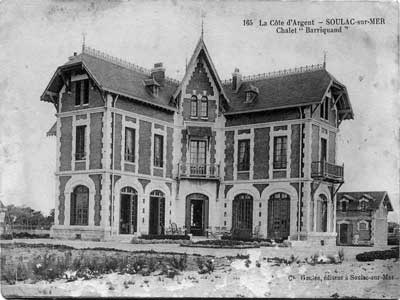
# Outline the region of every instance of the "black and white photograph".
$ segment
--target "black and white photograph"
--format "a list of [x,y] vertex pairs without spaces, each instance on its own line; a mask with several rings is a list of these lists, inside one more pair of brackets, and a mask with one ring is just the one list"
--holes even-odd
[[109,298],[195,297],[266,298],[349,298],[398,299],[400,295],[399,241],[400,237],[400,126],[399,1],[302,1],[64,0],[0,0],[0,293],[5,299],[74,297]]

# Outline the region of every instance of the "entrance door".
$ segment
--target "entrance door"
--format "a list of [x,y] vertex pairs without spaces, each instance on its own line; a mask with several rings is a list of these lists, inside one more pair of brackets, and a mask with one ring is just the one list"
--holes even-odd
[[252,238],[253,214],[253,197],[248,194],[240,194],[235,197],[233,201],[232,216],[232,227],[233,233],[236,237],[241,238]]
[[190,233],[191,233],[196,236],[200,236],[204,235],[204,201],[199,199],[192,199],[190,205],[191,214],[191,218]]
[[344,223],[343,223],[341,224],[340,225],[340,229],[339,233],[340,237],[340,244],[348,244],[348,224]]
[[149,220],[149,234],[160,235],[165,233],[165,200],[164,193],[160,191],[156,190],[151,193],[150,196]]
[[120,201],[120,219],[119,234],[132,234],[137,231],[137,191],[130,187],[126,187],[121,190]]
[[203,236],[208,225],[208,208],[209,202],[208,197],[203,194],[197,193],[187,195],[186,200],[186,216],[185,225],[188,233],[190,233],[196,236]]
[[268,237],[272,239],[287,239],[290,233],[290,198],[287,194],[283,193],[275,193],[270,197],[268,205]]
[[191,140],[190,143],[190,174],[196,176],[205,176],[207,171],[206,164],[206,141],[204,140]]

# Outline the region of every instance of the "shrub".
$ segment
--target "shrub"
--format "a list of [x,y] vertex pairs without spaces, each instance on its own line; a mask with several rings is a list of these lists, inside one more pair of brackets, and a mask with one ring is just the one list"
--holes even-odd
[[181,271],[185,270],[187,267],[187,255],[186,253],[183,255],[175,256],[175,254],[172,258],[171,262],[170,262],[172,266],[173,267],[178,270]]
[[394,247],[394,248],[387,250],[377,251],[373,251],[360,253],[356,255],[356,259],[359,261],[373,261],[376,259],[380,259],[384,260],[393,258],[398,259],[399,257],[399,247]]
[[187,235],[158,235],[150,234],[148,235],[143,235],[138,238],[140,239],[151,240],[155,239],[153,240],[189,240],[191,236]]
[[211,273],[213,272],[215,268],[214,264],[214,260],[212,259],[208,259],[204,262],[203,260],[199,259],[198,258],[197,262],[199,269],[198,273],[201,274]]
[[6,233],[0,235],[0,240],[12,240],[13,238],[12,234]]

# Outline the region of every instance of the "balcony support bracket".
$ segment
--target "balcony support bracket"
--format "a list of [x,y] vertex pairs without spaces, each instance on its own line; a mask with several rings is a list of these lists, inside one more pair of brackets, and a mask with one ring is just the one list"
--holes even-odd
[[340,189],[343,184],[343,182],[339,183],[339,184],[335,191],[334,191],[332,199],[334,199],[334,197],[335,197],[337,193]]
[[322,182],[323,181],[319,180],[318,179],[316,187],[312,189],[311,193],[312,197],[313,199],[314,197],[314,195],[317,189],[318,189]]

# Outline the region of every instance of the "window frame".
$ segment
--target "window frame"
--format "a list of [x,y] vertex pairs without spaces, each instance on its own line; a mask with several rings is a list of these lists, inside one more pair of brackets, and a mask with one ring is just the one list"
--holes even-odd
[[193,95],[191,98],[190,103],[190,117],[198,117],[198,100],[197,96]]
[[[250,138],[245,138],[247,139],[238,139],[237,163],[237,171],[240,172],[249,172],[250,170]],[[241,145],[244,145],[244,148],[241,148]]]
[[[130,163],[135,163],[136,161],[136,129],[131,127],[125,126],[125,134],[124,157],[124,161]],[[127,142],[128,141],[127,137],[127,133],[130,132],[132,132],[132,136],[131,145],[132,151],[131,153],[127,153],[128,147],[129,146]]]
[[[70,205],[70,225],[73,226],[88,226],[89,224],[89,210],[90,192],[88,187],[84,185],[77,185],[73,190],[71,194]],[[86,197],[86,203],[82,203],[77,201],[78,188],[83,188],[86,190],[80,194],[83,194],[85,191]],[[80,204],[80,206],[77,205]]]
[[368,210],[368,205],[369,201],[365,199],[360,199],[359,202],[359,210],[364,212]]
[[[163,168],[164,166],[164,135],[155,133],[154,136],[153,141],[154,139],[153,152],[153,167],[159,168]],[[157,147],[157,141],[160,141],[160,143]],[[158,154],[156,151],[156,150],[158,150]]]
[[80,106],[81,104],[81,89],[82,91],[81,86],[81,80],[77,80],[79,81],[75,81],[75,106]]
[[75,83],[75,105],[76,107],[81,106],[88,106],[89,104],[89,94],[90,82],[88,78],[84,79],[74,81]]
[[[364,220],[359,220],[357,226],[358,224],[358,230],[360,231],[364,231],[369,230],[369,225],[368,221]],[[363,224],[365,225],[365,228],[362,229],[360,225]]]
[[[348,201],[346,200],[341,200],[340,202],[340,206],[341,212],[347,212],[348,210]],[[345,202],[345,209],[343,209],[344,207],[343,203],[344,204]]]
[[[287,170],[288,164],[288,136],[286,135],[276,135],[278,136],[273,136],[273,160],[272,164],[273,166],[273,170]],[[279,140],[282,139],[282,141],[280,144],[281,146],[279,150],[279,155],[277,152],[278,140]]]
[[[208,118],[208,98],[205,96],[204,95],[201,99],[200,104],[200,114],[201,118]],[[204,108],[205,106],[205,110]]]
[[[86,136],[87,126],[88,125],[85,124],[81,125],[76,125],[75,128],[75,150],[74,157],[76,162],[83,161],[85,161],[87,153],[86,152]],[[82,129],[83,127],[83,140],[82,138],[80,129]],[[80,133],[78,136],[78,132]],[[83,143],[83,144],[80,143],[84,142]]]

